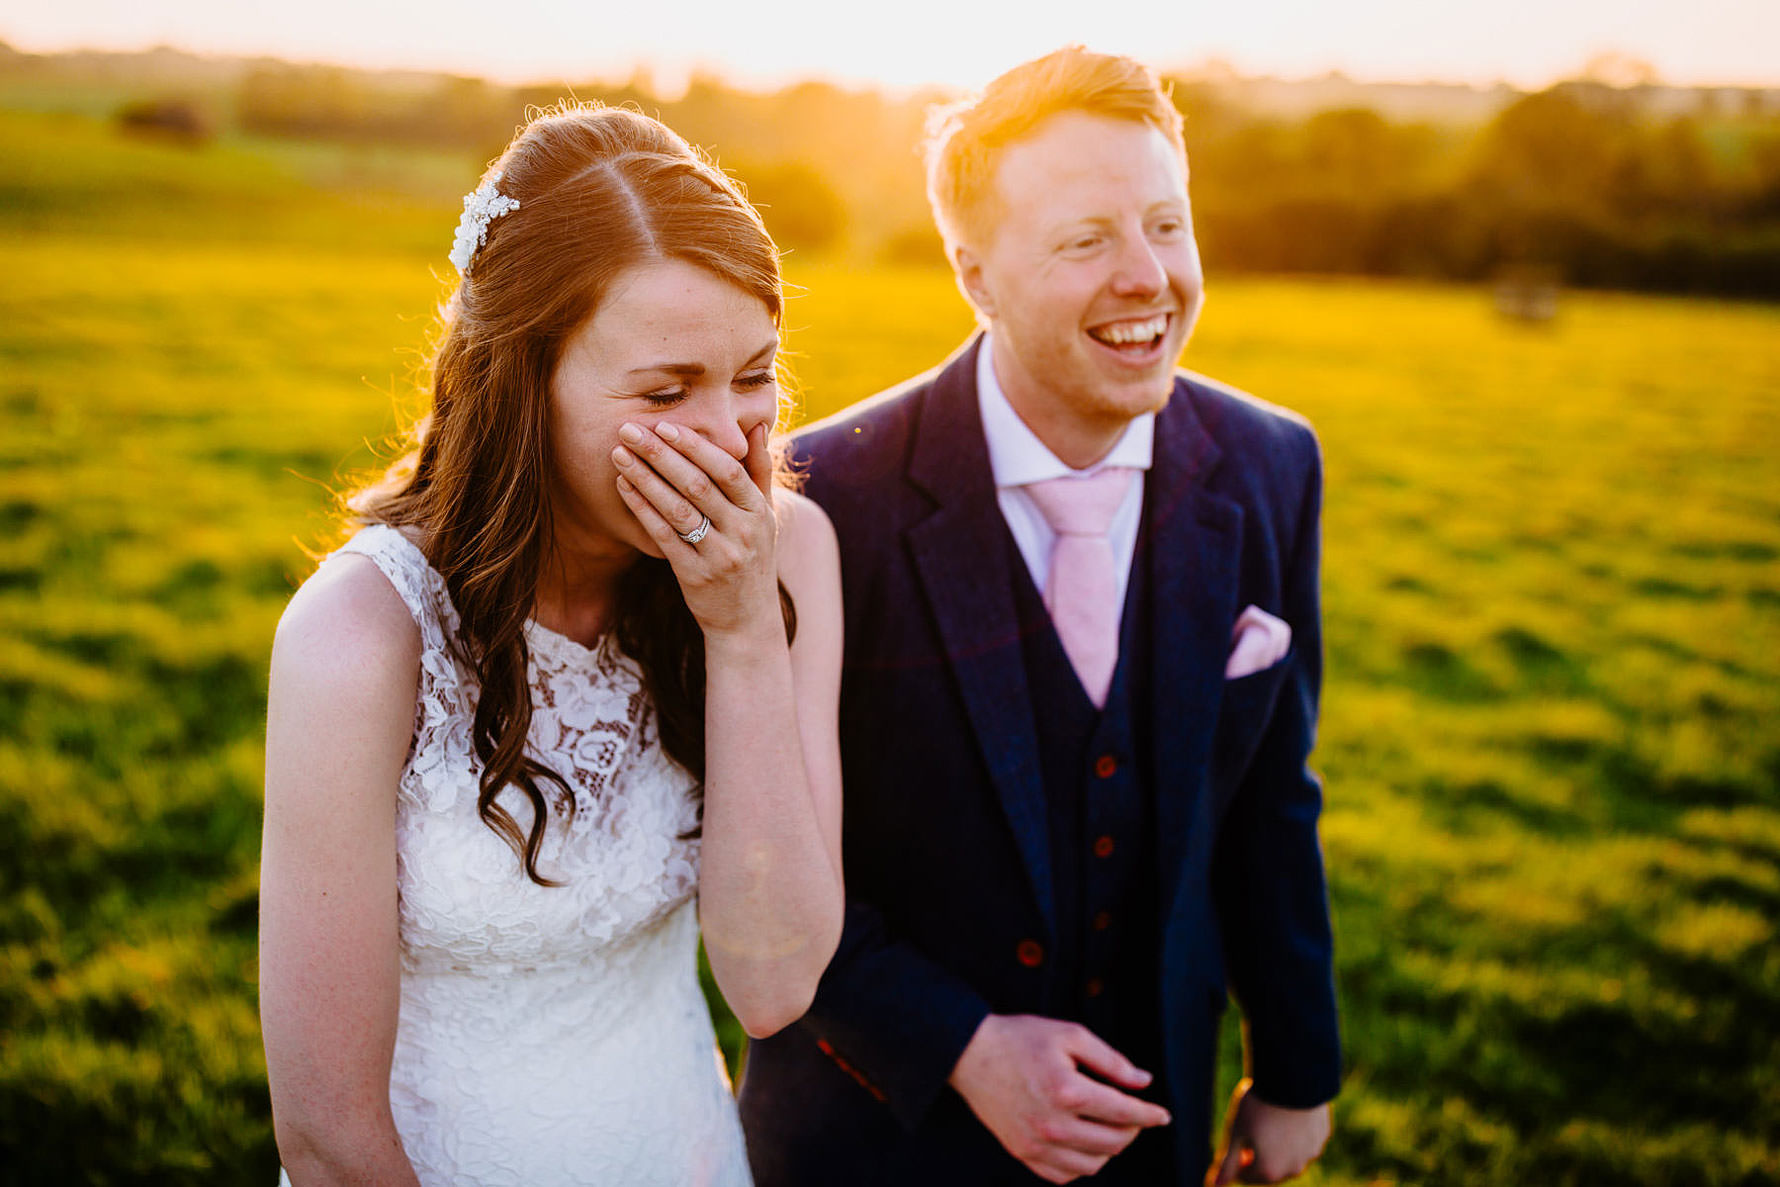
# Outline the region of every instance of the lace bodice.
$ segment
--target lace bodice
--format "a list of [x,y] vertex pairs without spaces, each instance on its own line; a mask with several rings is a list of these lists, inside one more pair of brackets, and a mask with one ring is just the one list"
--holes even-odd
[[[476,678],[449,646],[459,624],[443,579],[408,538],[386,525],[364,528],[340,550],[372,559],[401,595],[421,631],[422,649],[412,745],[399,783],[396,826],[401,956],[401,1007],[390,1092],[398,1129],[423,1184],[747,1184],[741,1136],[696,973],[697,840],[684,837],[697,820],[692,776],[665,755],[637,667],[608,641],[591,650],[534,623],[526,626],[533,698],[529,750],[567,782],[574,804],[554,810],[539,853],[538,871],[563,885],[545,888],[525,877],[516,854],[477,814],[479,764],[470,741]],[[532,819],[528,800],[510,788],[499,799],[524,829]]]

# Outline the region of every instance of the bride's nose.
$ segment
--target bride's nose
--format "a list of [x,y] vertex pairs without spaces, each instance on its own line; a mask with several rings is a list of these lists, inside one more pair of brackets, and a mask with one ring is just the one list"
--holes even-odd
[[687,426],[698,432],[738,461],[743,460],[748,452],[747,435],[759,418],[750,419],[747,411],[735,401],[713,401],[711,407],[690,419],[692,423]]

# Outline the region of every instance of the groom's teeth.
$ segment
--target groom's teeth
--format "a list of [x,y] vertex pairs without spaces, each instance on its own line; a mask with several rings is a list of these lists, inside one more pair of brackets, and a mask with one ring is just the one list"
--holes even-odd
[[1150,341],[1164,333],[1167,327],[1167,315],[1162,315],[1143,322],[1114,324],[1090,330],[1091,335],[1104,342],[1111,344],[1125,344]]

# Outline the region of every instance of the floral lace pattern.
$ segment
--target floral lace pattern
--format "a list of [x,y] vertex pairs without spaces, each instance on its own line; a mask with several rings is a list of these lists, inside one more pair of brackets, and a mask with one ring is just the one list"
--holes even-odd
[[[534,623],[527,625],[533,707],[529,752],[565,780],[571,800],[553,808],[539,855],[539,872],[564,884],[545,888],[527,879],[513,850],[478,817],[479,764],[470,741],[476,681],[449,646],[459,623],[443,579],[400,531],[381,525],[364,528],[340,550],[373,560],[403,598],[421,631],[422,653],[412,746],[398,787],[396,823],[402,978],[399,1024],[391,1076],[391,1103],[406,1150],[423,1184],[709,1184],[735,1187],[749,1183],[741,1134],[696,974],[698,841],[683,836],[697,821],[692,776],[664,754],[639,670],[608,641],[590,649]],[[526,797],[508,788],[498,798],[524,829],[533,817]]]

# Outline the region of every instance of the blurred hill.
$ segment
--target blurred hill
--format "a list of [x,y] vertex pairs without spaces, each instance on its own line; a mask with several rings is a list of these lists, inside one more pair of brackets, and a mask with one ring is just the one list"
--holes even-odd
[[1173,72],[1177,80],[1214,91],[1227,103],[1258,116],[1298,120],[1327,109],[1368,108],[1392,120],[1481,125],[1520,93],[1504,82],[1488,87],[1451,83],[1369,83],[1355,80],[1338,71],[1308,80],[1242,76],[1230,67],[1215,61]]
[[[1218,272],[1308,272],[1479,280],[1526,277],[1592,287],[1780,298],[1780,89],[1665,86],[1636,61],[1603,58],[1580,77],[1535,93],[1457,84],[1365,83],[1337,74],[1306,80],[1245,78],[1215,63],[1180,71],[1170,80],[1187,123],[1196,217],[1207,265]],[[24,54],[0,44],[0,109],[67,112],[114,119],[130,132],[190,141],[251,139],[326,158],[329,146],[351,149],[356,166],[375,154],[380,178],[419,198],[454,202],[533,106],[573,97],[634,105],[665,120],[747,182],[777,239],[792,251],[879,262],[943,264],[923,194],[919,146],[926,111],[944,92],[899,95],[808,81],[767,93],[739,89],[712,75],[694,75],[682,94],[659,94],[645,72],[629,80],[500,85],[472,77],[196,55],[165,47],[139,53]],[[404,181],[401,153],[426,154]]]
[[[1224,100],[1255,115],[1299,120],[1321,111],[1348,108],[1366,108],[1394,121],[1481,125],[1525,93],[1502,81],[1490,86],[1439,82],[1364,82],[1335,71],[1317,78],[1299,79],[1242,76],[1226,64],[1215,61],[1171,72],[1176,81],[1214,88]],[[1636,105],[1652,117],[1712,116],[1724,113],[1780,114],[1780,88],[1670,86],[1660,83],[1646,65],[1605,55],[1583,71],[1583,77],[1636,90]]]

